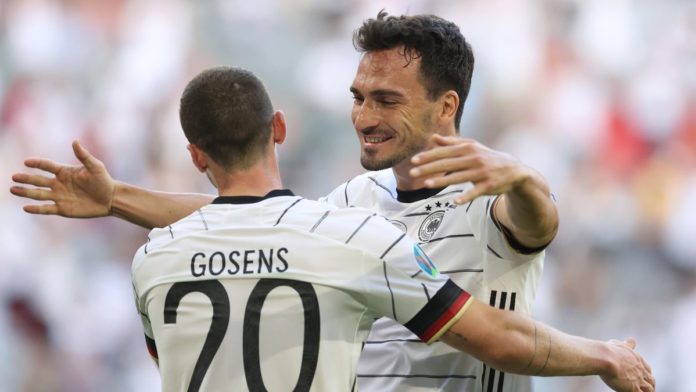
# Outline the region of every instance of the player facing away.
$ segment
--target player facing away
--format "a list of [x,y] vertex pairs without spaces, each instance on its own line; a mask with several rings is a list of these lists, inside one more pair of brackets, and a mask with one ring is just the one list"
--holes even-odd
[[[381,12],[376,19],[367,19],[355,33],[354,44],[363,54],[350,90],[353,95],[352,119],[361,147],[361,164],[370,171],[337,187],[323,200],[340,207],[353,206],[369,208],[388,218],[431,255],[457,284],[494,307],[530,314],[544,260],[544,249],[554,238],[558,225],[558,215],[545,180],[540,174],[507,154],[492,150],[472,140],[458,137],[462,113],[471,82],[474,60],[472,50],[455,24],[433,15],[390,17]],[[358,375],[360,390],[371,392],[394,390],[415,392],[420,390],[526,392],[532,390],[530,377],[506,374],[444,344],[425,345],[405,328],[385,318],[376,323],[361,356]],[[55,207],[28,207],[28,211],[86,217],[112,214],[148,228],[165,226],[213,200],[209,195],[181,195],[143,190],[123,183],[114,183],[100,166],[99,177],[84,176],[85,186],[65,193],[60,182],[54,184],[53,198],[60,197]],[[45,197],[43,191],[14,188],[19,195]]]
[[[181,99],[180,117],[194,165],[214,183],[220,195],[185,218],[150,233],[147,243],[138,250],[133,263],[133,286],[149,350],[158,363],[164,390],[198,391],[241,390],[351,391],[356,389],[358,356],[375,317],[387,317],[401,324],[427,345],[438,339],[502,371],[541,376],[568,375],[599,375],[608,386],[617,391],[654,391],[655,382],[648,364],[634,350],[634,340],[602,342],[568,335],[514,312],[501,310],[478,301],[439,271],[420,246],[383,217],[362,208],[343,209],[299,197],[282,188],[275,147],[285,140],[286,128],[282,112],[274,111],[262,83],[247,70],[221,67],[202,72],[189,83]],[[98,188],[110,181],[103,165],[76,142],[72,145],[83,167],[69,167],[46,160],[30,159],[26,164],[54,173],[57,177],[14,175],[16,181],[35,184],[50,189],[13,189],[13,193],[57,202],[42,208],[57,209],[63,195],[79,195],[77,181],[56,187],[62,177],[100,179],[88,183]],[[101,203],[98,196],[80,207],[88,214]]]

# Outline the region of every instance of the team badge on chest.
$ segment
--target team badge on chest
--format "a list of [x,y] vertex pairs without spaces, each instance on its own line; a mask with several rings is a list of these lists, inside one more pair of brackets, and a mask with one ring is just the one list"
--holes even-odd
[[426,217],[420,226],[418,234],[420,241],[424,242],[428,242],[432,237],[439,227],[442,222],[445,212],[440,210],[433,212]]

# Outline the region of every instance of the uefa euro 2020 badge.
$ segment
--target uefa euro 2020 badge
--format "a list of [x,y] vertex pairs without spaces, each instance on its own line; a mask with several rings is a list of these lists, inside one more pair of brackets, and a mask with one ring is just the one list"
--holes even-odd
[[439,272],[437,268],[430,259],[420,247],[415,243],[413,248],[414,252],[414,256],[421,270],[430,276],[436,279],[439,275]]

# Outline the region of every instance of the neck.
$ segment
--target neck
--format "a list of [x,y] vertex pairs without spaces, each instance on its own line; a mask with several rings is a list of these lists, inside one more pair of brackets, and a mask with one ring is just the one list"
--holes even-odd
[[217,170],[211,168],[212,175],[217,185],[219,196],[264,196],[270,191],[283,188],[282,182],[277,164],[266,162],[260,162],[251,167],[243,170],[238,170],[224,171],[218,167]]
[[[425,183],[425,178],[413,178],[409,173],[414,166],[411,162],[411,158],[410,156],[392,167],[393,172],[395,176],[397,184],[397,189],[407,191],[426,188]],[[441,136],[456,136],[457,133],[452,122],[448,127],[434,131]],[[422,151],[426,151],[438,147],[430,140]]]
[[426,187],[424,183],[425,179],[417,178],[413,178],[408,172],[415,166],[411,164],[410,157],[392,167],[392,170],[396,179],[397,189],[407,191],[421,189]]

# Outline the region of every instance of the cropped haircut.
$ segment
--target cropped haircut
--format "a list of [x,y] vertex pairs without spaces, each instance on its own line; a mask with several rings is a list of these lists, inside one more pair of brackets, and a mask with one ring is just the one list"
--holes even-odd
[[182,127],[188,141],[206,153],[217,163],[226,169],[246,169],[257,161],[267,146],[271,131],[271,123],[274,111],[271,101],[262,82],[251,72],[240,68],[228,67],[218,67],[203,71],[191,80],[186,87],[181,97],[179,114]]
[[390,16],[382,9],[376,19],[368,19],[353,33],[353,43],[358,52],[370,52],[403,47],[403,54],[409,62],[414,59],[421,58],[420,76],[430,100],[435,100],[448,90],[456,91],[460,99],[455,118],[455,127],[459,129],[464,105],[470,88],[474,64],[474,56],[471,48],[461,33],[457,25],[434,15]]

